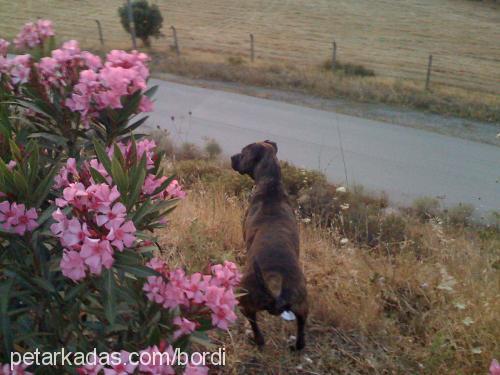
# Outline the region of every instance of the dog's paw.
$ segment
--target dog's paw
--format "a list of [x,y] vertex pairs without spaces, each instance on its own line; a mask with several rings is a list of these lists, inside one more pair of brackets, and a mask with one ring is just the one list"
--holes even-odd
[[264,336],[257,336],[259,337],[254,337],[254,341],[257,346],[259,350],[261,350],[263,349],[265,345],[265,341],[263,337]]
[[300,351],[304,349],[305,345],[305,340],[302,340],[298,339],[295,344],[290,346],[290,350],[296,352],[296,351]]

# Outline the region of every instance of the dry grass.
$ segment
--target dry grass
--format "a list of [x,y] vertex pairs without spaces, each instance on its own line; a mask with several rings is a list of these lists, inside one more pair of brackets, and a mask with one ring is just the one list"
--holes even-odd
[[[172,0],[155,0],[165,17],[164,32],[170,38],[169,25],[176,25],[182,50],[211,51],[226,55],[249,54],[249,33],[255,33],[257,58],[266,61],[285,61],[313,65],[317,65],[330,56],[332,39],[337,39],[339,59],[367,66],[383,76],[424,80],[428,54],[434,54],[434,82],[497,92],[500,82],[500,47],[497,42],[500,38],[499,21],[500,5],[492,2],[480,2],[460,0],[402,0],[398,1],[384,0],[375,1],[324,0],[312,2],[305,0],[288,1],[282,0],[266,0],[242,1],[214,0],[207,3],[201,0],[176,1]],[[87,47],[98,47],[98,40],[95,19],[99,19],[103,25],[107,47],[129,47],[129,38],[119,23],[117,8],[120,2],[109,0],[91,0],[83,2],[78,0],[0,0],[0,8],[5,16],[0,26],[0,35],[11,37],[25,21],[39,17],[47,17],[53,19],[62,38],[77,38]],[[156,50],[165,50],[170,42],[162,38],[153,44]]]
[[257,62],[251,65],[245,59],[242,63],[234,64],[220,56],[208,53],[194,52],[180,59],[164,54],[153,54],[152,70],[161,78],[161,71],[198,79],[209,79],[240,83],[249,85],[299,91],[324,98],[347,98],[355,101],[391,104],[441,114],[496,123],[500,123],[500,95],[491,94],[443,85],[433,85],[432,90],[426,92],[421,82],[385,77],[363,77],[334,74],[320,66],[302,66],[289,63],[277,63]]
[[[433,221],[422,223],[413,217],[404,216],[409,232],[417,238],[424,251],[417,254],[403,245],[400,251],[389,254],[361,245],[339,246],[339,230],[335,227],[318,228],[311,223],[301,223],[302,261],[307,278],[312,311],[308,331],[308,345],[304,353],[299,355],[289,352],[287,340],[294,332],[294,326],[264,314],[260,317],[267,341],[266,349],[259,353],[250,342],[248,326],[242,318],[227,334],[213,338],[226,346],[229,364],[219,372],[231,374],[325,374],[329,373],[374,374],[385,373],[468,374],[486,373],[491,358],[500,356],[499,338],[500,334],[499,274],[500,240],[498,232],[475,228],[453,229]],[[160,234],[165,257],[172,263],[183,265],[192,270],[199,270],[212,261],[235,260],[241,264],[245,259],[241,231],[241,219],[246,205],[245,199],[231,194],[220,181],[203,178],[197,181],[192,179],[189,195],[172,215],[170,228]]]

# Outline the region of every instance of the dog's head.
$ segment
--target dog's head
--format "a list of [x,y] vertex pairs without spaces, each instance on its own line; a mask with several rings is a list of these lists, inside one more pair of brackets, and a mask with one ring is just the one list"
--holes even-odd
[[276,156],[278,149],[276,143],[269,140],[250,144],[244,147],[241,152],[232,156],[231,159],[232,168],[241,174],[247,174],[253,178],[254,178],[256,169],[261,162],[272,159],[277,161]]

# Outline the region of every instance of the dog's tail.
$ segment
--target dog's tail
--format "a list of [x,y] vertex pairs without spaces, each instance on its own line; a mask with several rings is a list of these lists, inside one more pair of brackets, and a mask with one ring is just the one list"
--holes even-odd
[[263,274],[260,266],[256,260],[253,261],[253,266],[256,278],[262,289],[274,302],[274,306],[273,311],[270,311],[270,313],[278,315],[285,311],[290,309],[290,303],[287,301],[283,292],[283,276],[278,273],[271,273],[265,276]]

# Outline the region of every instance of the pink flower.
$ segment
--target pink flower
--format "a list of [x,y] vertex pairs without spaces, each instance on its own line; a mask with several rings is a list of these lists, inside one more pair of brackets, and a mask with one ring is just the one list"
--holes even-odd
[[0,56],[5,56],[7,55],[8,47],[10,44],[9,42],[5,40],[0,38]]
[[90,236],[90,234],[87,228],[87,224],[85,223],[82,224],[77,218],[73,218],[67,222],[67,226],[62,234],[61,240],[61,244],[66,247],[70,248],[83,243],[86,238]]
[[0,375],[29,375],[34,373],[30,372],[29,372],[25,370],[28,366],[23,364],[17,365],[12,365],[13,369],[11,371],[11,365],[9,364],[1,364],[0,362]]
[[495,359],[493,359],[490,365],[489,369],[490,375],[500,375],[500,366],[499,362]]
[[162,276],[148,276],[147,281],[143,287],[143,291],[145,291],[146,295],[149,300],[162,305],[165,299],[164,296],[164,291],[166,287],[166,284]]
[[224,288],[215,286],[209,286],[206,291],[205,297],[206,305],[212,309],[214,309],[217,307],[221,304],[221,300],[224,294]]
[[53,212],[52,217],[56,222],[57,223],[52,224],[50,228],[52,233],[57,236],[59,237],[63,235],[63,233],[67,230],[69,223],[69,221],[64,213],[58,208],[57,210]]
[[10,160],[8,164],[7,163],[7,168],[10,172],[11,171],[17,166],[17,162],[14,160]]
[[146,266],[160,273],[162,273],[166,272],[167,268],[167,265],[165,261],[157,257],[153,257],[146,265]]
[[88,194],[85,187],[82,183],[70,183],[63,191],[63,198],[56,198],[56,202],[55,202],[58,207],[64,207],[69,204],[73,205],[79,209],[81,209],[87,204],[87,200]]
[[166,190],[166,192],[169,197],[182,199],[185,198],[186,194],[182,189],[180,185],[177,180],[173,180],[169,185]]
[[72,180],[79,177],[78,172],[76,168],[76,160],[73,158],[69,158],[66,163],[66,165],[61,168],[58,174],[54,179],[55,180],[54,189],[58,189],[69,186],[70,182],[70,176]]
[[76,282],[86,277],[84,260],[78,252],[73,250],[64,250],[63,258],[60,263],[60,267],[63,274],[65,276]]
[[102,226],[105,225],[109,230],[113,227],[118,227],[125,221],[126,211],[126,207],[122,203],[118,202],[113,205],[112,209],[108,206],[101,205],[99,212],[102,214],[97,215],[96,221],[98,226]]
[[[87,168],[91,167],[101,174],[105,179],[108,183],[109,186],[112,182],[112,180],[105,168],[103,164],[101,163],[96,159],[91,159],[86,166],[87,166]],[[91,177],[91,182],[92,184],[96,184],[96,182]]]
[[152,112],[154,108],[153,103],[147,96],[142,96],[140,103],[138,108],[139,112]]
[[228,287],[234,287],[238,285],[240,281],[242,276],[237,267],[233,262],[225,261],[223,266],[219,264],[212,266],[212,272],[215,277],[213,281],[213,285]]
[[[148,174],[148,175],[145,179],[142,189],[142,193],[146,195],[152,195],[161,185],[161,184],[168,178],[164,176],[160,178],[155,178],[157,177],[153,174]],[[158,194],[161,195],[161,192]]]
[[80,254],[92,274],[101,275],[103,265],[107,269],[111,268],[114,262],[113,255],[113,251],[110,245],[109,241],[89,238],[85,238],[83,245],[82,245]]
[[17,219],[15,210],[11,207],[11,204],[7,201],[3,201],[1,202],[0,203],[0,223],[3,223],[3,228],[7,230],[11,228],[11,226],[16,225],[17,225],[17,223],[16,219]]
[[9,60],[9,73],[11,78],[12,84],[16,85],[18,84],[22,84],[26,83],[29,79],[31,70],[30,68],[31,56],[29,55],[16,55],[13,59]]
[[116,186],[111,187],[108,185],[103,183],[96,185],[91,185],[87,190],[92,193],[92,197],[95,203],[96,209],[106,211],[113,202],[117,200],[120,196]]
[[190,278],[189,282],[185,289],[186,296],[194,302],[200,304],[204,302],[204,293],[209,283],[202,277],[204,276],[200,273],[194,273]]
[[188,364],[185,369],[184,373],[182,374],[187,375],[208,375],[208,371],[209,371],[208,367],[205,366]]
[[76,369],[77,374],[82,375],[98,375],[101,370],[102,370],[103,366],[99,364],[88,364],[84,366]]
[[[38,216],[34,208],[28,209],[30,210],[25,210],[24,204],[20,204],[15,207],[17,219],[17,224],[15,228],[15,232],[20,235],[24,235],[26,231],[30,232],[37,228],[38,224],[36,220]],[[13,207],[15,204],[13,202]]]
[[53,23],[49,20],[44,20],[40,19],[35,23],[32,22],[26,23],[21,31],[14,40],[17,48],[23,48],[25,47],[32,48],[44,42],[44,40],[54,35]]
[[195,331],[197,324],[185,318],[179,316],[174,318],[173,323],[179,327],[179,329],[174,332],[174,339],[176,339],[182,336],[191,334],[191,333]]
[[110,241],[112,245],[121,251],[126,247],[131,247],[137,237],[134,236],[136,229],[132,221],[128,221],[122,224],[115,220],[110,228],[109,233],[106,238]]
[[37,228],[38,224],[36,221],[38,217],[37,211],[33,208],[26,210],[24,204],[18,204],[14,202],[11,204],[7,201],[0,202],[0,223],[3,223],[3,228],[7,230],[12,230],[16,233],[22,236],[28,231],[30,232]]
[[[171,375],[176,374],[172,367],[174,360],[174,351],[170,345],[164,349],[160,349],[156,346],[149,347],[141,351],[141,359],[145,360],[139,366],[139,371],[143,373],[155,375]],[[148,355],[143,355],[142,353],[148,353]]]
[[94,71],[96,71],[102,67],[102,62],[100,57],[91,53],[87,51],[82,51],[81,56],[85,62],[85,63],[88,67]]
[[130,362],[130,353],[126,351],[122,350],[120,353],[120,363],[112,365],[112,369],[104,368],[104,375],[121,375],[134,374],[135,369],[138,365],[132,365]]
[[237,317],[233,310],[227,306],[223,305],[224,306],[219,306],[214,309],[212,315],[212,324],[223,330],[227,330],[230,324],[234,323],[236,321]]

